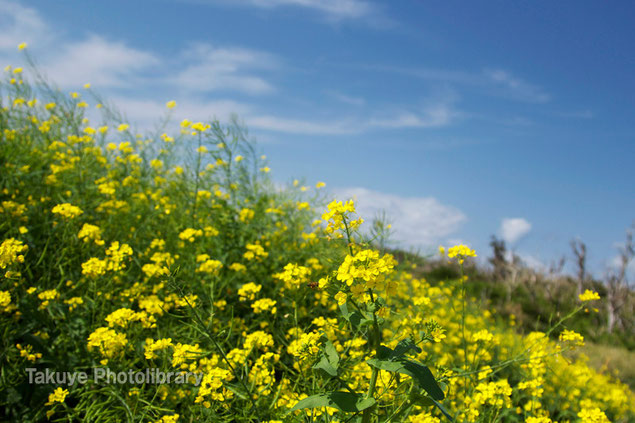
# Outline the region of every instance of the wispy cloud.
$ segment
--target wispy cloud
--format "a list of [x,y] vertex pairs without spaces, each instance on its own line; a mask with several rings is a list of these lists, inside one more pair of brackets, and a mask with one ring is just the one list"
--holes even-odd
[[567,118],[578,119],[591,119],[595,117],[595,113],[593,111],[589,110],[581,110],[577,111],[572,111],[555,113],[559,116]]
[[183,54],[182,61],[186,64],[172,81],[179,87],[189,91],[204,92],[223,90],[239,91],[249,94],[262,94],[274,91],[274,87],[260,76],[253,74],[254,70],[272,69],[277,67],[278,60],[272,55],[265,52],[237,47],[216,47],[209,44],[198,43],[187,49]]
[[437,245],[459,229],[466,219],[465,215],[455,207],[444,204],[432,197],[404,197],[363,188],[337,188],[333,192],[338,199],[342,200],[354,198],[358,214],[369,222],[383,210],[392,223],[395,244],[403,246],[429,248]]
[[343,103],[358,106],[363,106],[366,102],[363,97],[352,96],[344,94],[335,90],[327,90],[325,93],[331,97]]
[[[233,113],[238,113],[250,128],[270,132],[306,135],[342,135],[359,134],[379,129],[429,128],[450,125],[452,116],[459,114],[445,105],[431,106],[418,113],[412,112],[406,112],[383,118],[364,119],[353,116],[316,119],[309,119],[287,116],[263,111],[261,107],[255,104],[234,101],[230,99],[218,101],[193,100],[184,96],[182,101],[176,98],[179,105],[175,111],[175,117],[202,120],[215,116],[220,119],[226,119]],[[113,103],[135,122],[146,125],[151,123],[149,119],[153,116],[159,116],[164,109],[164,100],[121,97],[113,97]]]
[[263,9],[271,9],[283,7],[289,7],[302,8],[315,11],[323,14],[331,20],[359,19],[371,16],[376,13],[376,7],[368,1],[360,0],[185,0],[200,3],[218,3],[228,5],[234,5],[255,7]]
[[66,44],[60,54],[49,58],[44,65],[46,73],[57,84],[64,86],[75,86],[89,82],[101,87],[123,87],[136,85],[139,80],[144,78],[141,73],[160,63],[160,59],[148,52],[131,47],[122,42],[108,40],[97,35],[92,35],[85,40]]
[[2,0],[0,0],[0,33],[0,49],[9,49],[14,50],[18,44],[23,42],[32,43],[47,37],[48,27],[45,21],[35,9],[23,5],[19,3]]
[[542,103],[548,102],[551,96],[538,86],[531,84],[505,70],[499,69],[486,69],[483,72],[486,77],[497,86],[503,87],[505,93],[520,100],[531,102]]
[[509,98],[520,102],[539,103],[544,103],[551,100],[551,95],[539,86],[528,82],[507,70],[496,68],[488,68],[477,71],[426,68],[422,67],[414,68],[380,65],[365,65],[363,69],[399,74],[429,81],[441,82],[453,86],[460,86],[476,88],[483,90],[484,95]]
[[[192,120],[202,121],[216,118],[222,121],[228,121],[233,114],[245,115],[250,113],[251,109],[251,105],[230,100],[199,101],[188,99],[181,100],[177,98],[177,106],[171,113],[174,120],[178,122],[186,118]],[[157,119],[166,112],[165,101],[159,101],[148,99],[144,99],[125,97],[113,97],[111,100],[112,104],[128,118],[130,122],[141,128],[149,128],[156,123]]]
[[393,116],[373,118],[366,123],[371,127],[392,128],[420,128],[439,127],[448,125],[457,113],[448,104],[442,103],[432,106],[426,107],[420,113],[410,112],[404,112]]
[[316,135],[335,135],[350,134],[359,132],[359,128],[353,124],[347,124],[341,121],[323,122],[272,116],[270,115],[253,115],[244,117],[250,127],[272,131],[286,133]]
[[501,226],[499,231],[502,238],[507,244],[514,244],[518,241],[524,237],[531,231],[532,225],[526,219],[522,218],[506,218],[502,220]]

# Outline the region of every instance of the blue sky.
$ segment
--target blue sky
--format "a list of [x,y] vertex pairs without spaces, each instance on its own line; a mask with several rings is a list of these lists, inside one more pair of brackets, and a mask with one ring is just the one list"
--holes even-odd
[[610,266],[625,232],[635,219],[633,164],[635,157],[635,26],[635,6],[632,2],[570,1],[503,2],[425,1],[376,2],[363,0],[176,0],[87,2],[69,1],[0,1],[0,64],[22,64],[15,46],[24,40],[48,76],[64,89],[78,90],[86,81],[121,108],[138,127],[146,126],[163,113],[166,100],[177,100],[177,118],[228,120],[229,114],[237,112],[269,158],[274,179],[281,182],[304,177],[308,185],[323,180],[334,195],[356,195],[361,212],[369,219],[381,207],[394,217],[395,239],[406,246],[431,251],[439,244],[463,241],[487,257],[490,234],[502,236],[530,263],[547,265],[565,253],[570,258],[569,241],[577,236],[588,244],[591,269],[599,276]]

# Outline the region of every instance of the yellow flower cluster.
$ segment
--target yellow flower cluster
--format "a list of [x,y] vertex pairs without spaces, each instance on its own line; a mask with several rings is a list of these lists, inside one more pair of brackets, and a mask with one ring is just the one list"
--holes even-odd
[[247,335],[244,341],[243,346],[244,350],[250,351],[253,349],[260,349],[267,350],[274,345],[273,337],[269,334],[263,331],[256,331]]
[[[324,231],[328,234],[332,234],[338,231],[347,230],[347,227],[349,231],[358,227],[363,223],[363,219],[359,218],[355,220],[349,219],[350,215],[356,212],[353,200],[347,200],[344,204],[340,201],[335,200],[327,205],[328,211],[322,214],[322,220],[328,223]],[[337,236],[342,238],[342,233]]]
[[486,407],[491,407],[496,410],[511,407],[511,401],[512,389],[506,379],[501,379],[494,382],[486,382],[480,383],[476,386],[475,393],[470,397],[466,398],[465,404],[467,409],[465,412],[467,420],[471,422],[476,421],[480,413],[479,408]]
[[206,373],[203,378],[194,403],[202,403],[207,409],[212,405],[207,398],[208,396],[211,400],[223,402],[233,397],[233,392],[227,389],[223,386],[223,382],[231,381],[233,377],[231,371],[220,368],[215,368]]
[[580,301],[585,302],[601,299],[598,293],[587,289],[584,293],[580,294],[579,297]]
[[291,354],[297,357],[302,361],[315,357],[319,351],[320,339],[320,334],[313,332],[309,333],[300,333],[298,339],[291,342],[287,348],[287,351]]
[[24,257],[23,253],[28,249],[28,246],[23,244],[22,241],[12,238],[4,240],[0,246],[0,268],[5,269],[9,266],[17,262],[22,264],[24,261]]
[[258,242],[253,244],[248,243],[245,247],[247,251],[242,255],[248,260],[250,260],[268,257],[269,254],[264,249]]
[[60,387],[57,387],[52,394],[50,394],[48,398],[48,402],[44,405],[52,405],[56,402],[63,403],[68,395],[69,391]]
[[269,310],[271,314],[276,314],[277,310],[276,305],[277,301],[267,298],[262,298],[264,299],[259,299],[254,302],[251,306],[255,314],[259,314]]
[[[174,414],[172,415],[164,416],[160,419],[155,422],[156,423],[176,423],[180,417],[180,415],[178,414]],[[168,108],[172,108],[169,106],[168,104]],[[175,102],[170,102],[173,103]]]
[[607,417],[604,412],[599,409],[600,408],[594,407],[596,408],[586,408],[581,410],[577,415],[580,419],[580,423],[610,423],[610,421]]
[[197,257],[197,261],[202,261],[201,265],[195,271],[201,273],[213,274],[217,273],[223,266],[221,262],[217,260],[209,259],[208,255],[202,255],[206,257],[203,260],[202,256]]
[[282,281],[287,289],[296,289],[307,282],[311,272],[310,268],[293,263],[289,263],[283,267],[283,271],[275,274],[273,276],[278,279]]
[[80,305],[84,303],[83,299],[80,297],[71,297],[63,302],[69,306],[69,311],[73,311],[74,310]]
[[121,308],[109,314],[105,319],[110,328],[117,326],[123,328],[127,328],[131,322],[140,322],[144,328],[151,328],[156,327],[156,319],[151,315],[143,311],[137,312],[127,308]]
[[68,219],[73,219],[84,213],[80,208],[69,203],[62,203],[64,204],[59,204],[55,206],[52,210],[52,214],[57,214]]
[[203,353],[203,351],[198,344],[190,345],[192,344],[186,344],[178,343],[173,346],[172,366],[178,368],[185,369],[189,368],[188,361],[192,361],[200,358]]
[[155,341],[148,337],[144,350],[144,354],[145,358],[149,360],[157,358],[156,351],[168,349],[168,348],[173,346],[171,338],[165,338]]
[[105,274],[106,272],[106,261],[93,257],[88,260],[82,264],[82,274],[91,278],[96,278]]
[[239,288],[238,292],[239,300],[242,301],[250,300],[250,301],[254,300],[256,294],[262,290],[262,286],[252,282],[243,285]]
[[129,245],[125,243],[120,245],[118,241],[114,241],[111,245],[106,251],[106,270],[116,272],[125,268],[126,266],[124,260],[133,254],[133,250]]
[[9,292],[7,291],[0,291],[0,311],[4,312],[8,312],[11,311],[11,296]]
[[42,358],[42,354],[40,353],[33,353],[33,347],[27,344],[24,348],[21,344],[16,344],[16,347],[20,353],[20,356],[27,359],[29,361],[34,362],[38,359]]
[[97,349],[102,356],[106,358],[112,358],[121,355],[128,342],[126,334],[119,333],[114,330],[107,327],[100,327],[90,334],[88,338],[88,342],[87,346],[89,351]]
[[46,290],[38,294],[38,298],[43,301],[42,302],[39,307],[41,310],[45,308],[49,305],[49,302],[58,298],[59,298],[59,294],[56,289],[51,289],[53,290]]
[[565,329],[559,336],[559,340],[563,342],[570,342],[572,345],[577,346],[584,346],[584,340],[583,336],[573,331]]
[[[458,262],[461,264],[463,263],[465,258],[470,257],[477,257],[476,251],[462,244],[458,244],[447,249],[447,257],[451,259],[454,258],[458,258]],[[445,251],[444,247],[439,247],[439,251],[441,255],[444,255]]]
[[102,233],[101,229],[98,226],[86,223],[85,223],[78,233],[78,238],[83,240],[84,242],[88,242],[92,240],[95,244],[100,246],[104,245],[104,241],[101,239]]
[[248,222],[254,218],[255,214],[254,210],[247,208],[243,208],[239,213],[239,220],[244,223]]
[[[346,284],[355,298],[365,302],[363,295],[367,290],[371,289],[379,291],[386,291],[390,296],[396,292],[396,283],[386,278],[393,270],[396,262],[391,254],[384,254],[381,258],[379,252],[375,250],[361,250],[353,256],[347,255],[337,271],[336,279]],[[341,295],[339,298],[338,302],[341,301]]]
[[184,230],[179,234],[179,239],[183,240],[187,240],[189,243],[194,242],[197,237],[201,237],[203,235],[203,231],[199,229],[188,228]]
[[133,254],[132,248],[127,244],[121,244],[117,241],[113,241],[105,253],[107,257],[104,259],[100,259],[93,257],[82,264],[82,274],[91,278],[96,278],[103,275],[108,271],[117,272],[126,268],[124,261],[126,259]]

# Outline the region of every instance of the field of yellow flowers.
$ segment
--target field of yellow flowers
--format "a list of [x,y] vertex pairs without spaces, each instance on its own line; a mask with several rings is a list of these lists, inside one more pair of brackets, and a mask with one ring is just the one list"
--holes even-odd
[[[23,69],[7,67],[0,88],[0,421],[208,422],[530,422],[629,422],[635,418],[635,397],[625,385],[588,367],[584,361],[570,362],[561,354],[585,342],[579,334],[565,329],[568,321],[598,297],[590,290],[582,295],[577,310],[553,325],[561,336],[556,342],[548,331],[521,337],[465,297],[466,276],[432,285],[411,275],[409,266],[374,246],[352,201],[327,199],[320,182],[310,188],[294,183],[281,190],[269,180],[267,164],[238,128],[185,120],[170,133],[170,116],[175,103],[169,101],[156,133],[139,135],[86,86],[82,92],[62,93],[44,82],[35,71],[30,81]],[[459,270],[476,253],[463,245],[440,250]],[[100,122],[87,120],[86,112],[94,107],[102,111]],[[159,381],[159,373],[173,378]]]

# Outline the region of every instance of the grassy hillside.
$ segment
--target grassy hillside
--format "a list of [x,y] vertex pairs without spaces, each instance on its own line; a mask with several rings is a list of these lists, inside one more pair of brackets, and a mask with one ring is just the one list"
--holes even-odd
[[[37,79],[29,82],[21,69],[8,68],[2,86],[0,122],[0,344],[0,419],[18,421],[214,421],[437,422],[442,420],[479,422],[628,421],[635,418],[634,396],[626,386],[609,375],[596,372],[583,361],[563,357],[583,342],[580,334],[562,328],[574,324],[595,296],[589,292],[568,314],[544,329],[521,336],[467,294],[473,282],[465,272],[475,252],[462,245],[447,248],[448,276],[431,283],[413,274],[413,264],[376,250],[360,231],[366,223],[356,213],[353,201],[323,201],[321,186],[274,188],[267,164],[238,128],[184,120],[177,131],[140,135],[103,106],[103,121],[87,121],[84,111],[98,105],[84,93],[61,93]],[[37,379],[36,372],[84,373],[75,380]],[[181,377],[162,384],[147,377],[149,371]],[[562,332],[557,340],[549,338],[554,331]]]

